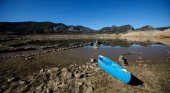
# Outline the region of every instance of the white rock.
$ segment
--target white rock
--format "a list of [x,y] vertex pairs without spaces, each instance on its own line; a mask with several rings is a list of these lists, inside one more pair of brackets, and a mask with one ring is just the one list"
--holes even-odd
[[90,61],[91,62],[95,62],[96,60],[92,58]]
[[75,85],[79,85],[79,86],[83,84],[83,82],[79,81],[75,83],[77,84]]

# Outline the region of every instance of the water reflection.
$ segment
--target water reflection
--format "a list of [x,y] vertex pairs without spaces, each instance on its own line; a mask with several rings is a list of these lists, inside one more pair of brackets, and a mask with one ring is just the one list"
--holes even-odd
[[159,43],[145,42],[134,42],[128,41],[125,39],[109,39],[105,40],[101,39],[100,40],[88,39],[84,40],[84,39],[74,40],[70,39],[66,40],[41,40],[31,41],[23,43],[12,44],[8,46],[13,47],[17,47],[30,46],[28,45],[33,46],[55,46],[60,45],[61,47],[64,46],[62,47],[67,47],[79,45],[89,45],[84,47],[90,48],[91,48],[91,47],[95,49],[104,48],[125,48],[132,47],[136,48],[144,46],[161,47],[160,46],[164,44]]
[[116,40],[108,41],[104,40],[106,41],[101,41],[91,42],[86,46],[83,48],[92,48],[96,49],[103,48],[133,48],[148,47],[146,46],[151,47],[165,47],[166,45],[159,43],[152,43],[138,42],[131,42],[123,40]]

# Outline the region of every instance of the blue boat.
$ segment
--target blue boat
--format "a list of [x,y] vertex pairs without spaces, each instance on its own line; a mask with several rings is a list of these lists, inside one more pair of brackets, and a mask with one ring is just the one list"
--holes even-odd
[[106,72],[112,76],[120,80],[125,83],[129,83],[131,81],[131,77],[132,77],[131,73],[117,63],[118,62],[113,61],[110,59],[101,55],[99,55],[98,60],[98,65]]

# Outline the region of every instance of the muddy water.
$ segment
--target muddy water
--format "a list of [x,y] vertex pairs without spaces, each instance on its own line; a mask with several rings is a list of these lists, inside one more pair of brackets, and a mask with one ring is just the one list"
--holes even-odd
[[[113,60],[118,61],[118,56],[123,55],[127,60],[130,65],[143,64],[168,64],[170,61],[170,46],[165,45],[158,43],[138,43],[130,42],[122,40],[98,40],[103,43],[99,45],[101,46],[97,49],[90,45],[88,45],[83,47],[66,50],[53,52],[47,53],[40,55],[33,56],[33,58],[31,62],[24,60],[25,57],[10,59],[1,60],[0,65],[1,63],[1,69],[8,67],[9,68],[10,67],[13,69],[17,70],[19,65],[19,70],[23,69],[21,67],[23,63],[25,70],[31,72],[39,71],[42,67],[48,68],[61,65],[59,66],[65,67],[69,66],[71,64],[77,64],[81,65],[87,63],[85,62],[89,62],[91,58],[93,58],[97,59],[98,55],[103,55],[112,59]],[[50,45],[61,44],[61,43],[66,45],[67,46],[72,45],[85,44],[91,42],[95,42],[95,40],[90,40],[84,41],[80,40],[72,41],[66,41],[62,40],[64,41],[44,41],[38,42],[28,46],[38,46],[37,49],[37,50],[32,51],[28,51],[5,53],[0,53],[0,56],[10,56],[15,55],[30,54],[36,52],[45,51],[43,50],[38,48],[39,47],[46,45],[50,43]],[[30,69],[30,66],[34,68],[36,69]],[[11,65],[14,64],[16,65]]]
[[[58,59],[59,61],[61,57],[65,59],[66,58],[67,58],[73,61],[73,63],[75,62],[79,64],[83,64],[85,62],[89,61],[91,57],[92,58],[97,58],[98,55],[103,55],[108,57],[112,59],[117,61],[119,56],[122,55],[124,55],[125,59],[126,57],[128,61],[130,64],[135,64],[135,63],[140,61],[143,62],[147,62],[149,64],[155,63],[154,64],[160,63],[169,62],[168,57],[170,56],[169,52],[170,50],[170,46],[168,46],[160,44],[152,44],[145,46],[143,46],[139,44],[133,44],[129,47],[125,47],[114,45],[116,46],[108,45],[101,44],[99,48],[96,49],[89,45],[82,48],[73,49],[65,51],[60,52],[55,54],[57,58],[58,55],[59,59]],[[61,60],[62,62],[62,59]]]

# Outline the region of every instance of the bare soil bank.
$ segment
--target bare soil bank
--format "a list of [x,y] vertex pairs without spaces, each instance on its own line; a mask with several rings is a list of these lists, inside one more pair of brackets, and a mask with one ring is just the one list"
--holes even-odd
[[133,32],[129,32],[125,34],[120,34],[120,38],[123,39],[127,39],[129,41],[145,42],[158,42],[168,45],[170,45],[170,29],[166,29],[168,30],[160,31],[145,31]]
[[[82,34],[66,35],[31,35],[17,36],[13,36],[11,37],[16,37],[24,39],[37,40],[61,40],[66,39],[64,40],[71,39],[118,39],[116,38],[121,39],[127,39],[129,41],[146,42],[150,41],[151,42],[159,42],[165,44],[170,45],[170,29],[166,29],[168,30],[160,31],[131,31],[127,33],[121,34]],[[8,37],[10,37],[9,34]],[[2,35],[1,37],[3,37]],[[4,37],[6,37],[5,35]]]

